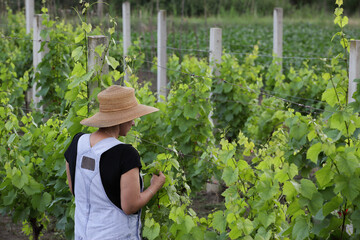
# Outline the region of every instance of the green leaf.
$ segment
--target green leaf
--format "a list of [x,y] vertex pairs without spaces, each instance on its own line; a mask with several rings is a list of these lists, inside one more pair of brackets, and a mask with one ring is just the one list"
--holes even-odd
[[75,38],[75,43],[78,43],[82,41],[85,37],[85,36],[84,32],[82,32],[77,36]]
[[298,173],[299,171],[298,172],[298,167],[293,163],[290,164],[289,174],[291,179],[295,177]]
[[226,221],[231,224],[232,223],[236,221],[237,220],[235,214],[233,212],[229,212],[231,213],[228,213],[226,217]]
[[250,235],[252,232],[254,228],[253,223],[250,219],[245,219],[245,220],[243,224],[244,230],[244,234],[246,235]]
[[34,209],[36,209],[41,212],[44,212],[46,209],[50,204],[52,199],[50,194],[46,192],[41,194],[37,194],[33,196],[32,197],[31,202]]
[[318,192],[314,194],[309,204],[309,208],[311,213],[314,215],[323,207],[323,203],[324,201],[321,193]]
[[5,129],[8,131],[9,131],[13,128],[14,124],[13,121],[7,121],[5,125]]
[[298,240],[302,240],[308,238],[309,236],[309,230],[310,228],[306,219],[305,216],[298,216],[295,221],[295,224],[292,231],[292,239]]
[[336,0],[336,6],[337,4],[340,8],[343,4],[343,0]]
[[347,176],[343,175],[337,175],[335,178],[335,186],[334,191],[335,193],[339,193],[341,192],[343,196],[347,198],[351,201],[352,201],[359,195],[360,191],[360,178],[356,176],[352,177]]
[[331,128],[336,129],[340,131],[341,131],[345,132],[346,126],[345,122],[349,120],[350,115],[348,113],[344,112],[335,112],[329,119],[328,121]]
[[34,194],[39,193],[43,190],[44,186],[36,181],[32,178],[30,178],[28,184],[25,185],[24,184],[23,189],[28,196],[30,196]]
[[344,16],[342,19],[342,27],[343,27],[347,25],[349,21],[347,16]]
[[184,106],[184,115],[187,119],[188,118],[196,119],[198,112],[198,108],[195,106],[191,104],[188,104]]
[[115,31],[115,28],[113,27],[111,28],[109,28],[108,31],[111,36]]
[[356,169],[360,167],[360,165],[357,158],[354,153],[355,152],[348,152],[344,154],[338,154],[336,157],[336,159],[338,163],[337,165],[339,170],[342,174],[349,175],[350,175],[354,174]]
[[284,169],[286,168],[284,168],[282,169],[276,173],[275,178],[277,180],[281,183],[282,183],[288,180],[289,179],[288,170],[287,172],[288,168]]
[[228,166],[226,167],[225,167],[223,171],[222,178],[225,182],[227,186],[229,186],[236,182],[238,178],[238,168],[235,168],[235,170],[232,168]]
[[242,232],[242,228],[241,230],[239,225],[238,227],[239,224],[235,224],[237,225],[234,225],[234,227],[232,227],[230,232],[229,233],[229,237],[232,239],[237,239],[241,236],[243,231]]
[[317,135],[316,131],[314,130],[312,130],[308,133],[307,138],[308,136],[308,141],[311,142]]
[[68,91],[65,93],[65,99],[71,102],[75,101],[78,96],[79,92],[80,89],[77,87],[73,87],[75,88],[72,88]]
[[107,62],[107,64],[111,66],[114,70],[119,66],[119,62],[114,58],[110,56],[105,56],[105,58]]
[[275,221],[276,217],[275,212],[271,212],[269,215],[267,212],[262,212],[264,211],[260,212],[258,218],[263,226],[266,228],[271,224],[276,222]]
[[8,145],[11,145],[15,139],[17,135],[14,133],[12,134],[11,134],[7,142]]
[[21,173],[20,170],[17,170],[15,174],[12,177],[12,184],[18,188],[20,189],[23,188],[24,185],[28,183],[28,179],[27,175]]
[[335,196],[328,202],[324,204],[323,209],[323,216],[325,216],[325,217],[333,211],[337,209],[339,209],[340,205],[343,203],[343,199],[341,197],[337,196]]
[[223,211],[220,210],[216,212],[213,215],[212,225],[214,229],[219,231],[220,233],[225,232],[226,228],[226,223],[227,225],[226,219],[224,215]]
[[320,188],[322,188],[324,187],[333,180],[334,174],[334,173],[331,169],[331,164],[326,164],[326,165],[315,173],[316,178],[318,183],[319,183]]
[[195,224],[192,218],[188,215],[186,215],[184,219],[185,230],[187,234],[188,233],[193,229],[191,228],[195,227]]
[[86,33],[90,33],[92,29],[92,25],[90,23],[88,24],[84,22],[82,22],[82,29],[86,31]]
[[333,88],[330,88],[326,89],[322,95],[322,101],[326,101],[332,108],[337,102],[337,99],[335,89]]
[[79,47],[78,47],[72,51],[71,57],[75,60],[73,61],[77,61],[75,62],[79,61],[79,60],[83,53],[83,47],[81,46]]
[[260,196],[262,200],[266,201],[272,199],[273,196],[277,193],[278,189],[278,184],[276,181],[272,186],[272,182],[269,180],[261,182],[260,182],[258,187],[259,195]]
[[99,45],[98,44],[95,48],[95,52],[99,55],[98,56],[102,57],[105,51],[106,46],[102,44]]
[[296,197],[297,192],[293,184],[292,183],[287,181],[287,182],[284,183],[283,188],[283,194],[286,195],[287,199],[292,199],[295,195]]
[[145,218],[145,222],[143,230],[143,237],[145,237],[150,240],[152,240],[158,237],[160,232],[160,227],[159,223],[155,222],[153,218]]
[[17,195],[17,192],[13,189],[10,191],[9,191],[7,195],[3,197],[3,204],[6,206],[11,205],[15,199]]
[[180,166],[178,161],[174,158],[170,158],[169,160],[171,164],[175,169],[179,170],[179,168]]
[[81,77],[74,77],[72,82],[68,85],[69,88],[73,88],[84,82],[88,82],[91,78],[94,72],[94,70],[92,70],[90,71]]
[[82,76],[86,73],[86,71],[80,62],[77,62],[77,64],[76,62],[73,70],[71,74],[73,76],[81,77]]
[[311,160],[312,162],[317,163],[318,156],[322,149],[322,145],[319,141],[318,143],[314,144],[308,149],[307,154],[307,158]]
[[215,232],[211,231],[206,231],[204,237],[205,240],[218,240],[218,236]]
[[313,194],[317,192],[317,189],[314,183],[311,181],[307,179],[302,179],[301,181],[300,192],[305,198],[312,199]]
[[304,135],[306,135],[307,131],[307,125],[305,123],[301,122],[297,122],[291,127],[290,132],[290,136],[296,139],[297,140],[301,140]]
[[360,229],[360,210],[358,209],[352,213],[350,217],[351,218],[354,229]]

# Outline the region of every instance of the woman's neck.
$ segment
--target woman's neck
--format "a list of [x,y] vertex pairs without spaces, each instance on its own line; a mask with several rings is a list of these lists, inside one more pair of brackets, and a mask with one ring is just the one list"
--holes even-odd
[[107,128],[101,128],[96,131],[97,134],[104,136],[118,138],[119,136],[119,130],[118,126],[113,126],[115,127]]
[[98,142],[102,140],[107,138],[112,137],[117,139],[119,136],[119,131],[118,127],[115,127],[111,128],[101,128],[96,131],[95,132],[91,134],[90,139],[90,145],[93,146]]

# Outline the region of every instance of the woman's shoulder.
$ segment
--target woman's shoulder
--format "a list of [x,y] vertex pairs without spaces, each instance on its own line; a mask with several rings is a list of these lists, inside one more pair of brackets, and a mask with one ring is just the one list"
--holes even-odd
[[131,144],[126,144],[122,143],[117,145],[116,145],[108,150],[107,152],[112,153],[124,155],[129,155],[137,157],[139,157],[139,153],[138,152]]
[[113,167],[111,168],[116,168],[116,166],[119,166],[119,169],[121,173],[122,174],[131,169],[137,167],[141,168],[142,167],[140,159],[140,156],[137,150],[130,144],[119,144],[115,146],[104,152],[101,156],[101,165],[103,166],[108,165]]
[[71,144],[77,144],[78,141],[81,136],[85,134],[86,133],[80,132],[76,134],[75,134],[72,139]]

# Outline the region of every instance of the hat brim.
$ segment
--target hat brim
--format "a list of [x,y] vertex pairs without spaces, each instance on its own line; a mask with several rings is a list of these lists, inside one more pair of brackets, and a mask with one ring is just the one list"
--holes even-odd
[[105,127],[109,127],[117,125],[126,122],[157,111],[160,110],[154,107],[138,104],[137,106],[127,109],[119,111],[109,112],[98,112],[92,116],[81,121],[80,124],[87,126],[100,128]]

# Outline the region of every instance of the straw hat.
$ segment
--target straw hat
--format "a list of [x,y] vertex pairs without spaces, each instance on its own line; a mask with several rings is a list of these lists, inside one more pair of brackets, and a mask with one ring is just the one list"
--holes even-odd
[[128,87],[123,87],[118,85],[114,85],[102,91],[97,95],[99,102],[99,112],[89,118],[85,119],[80,122],[83,125],[100,128],[114,126],[140,117],[150,113],[158,111],[159,109],[152,107],[144,105],[138,103],[135,94],[135,89]]

